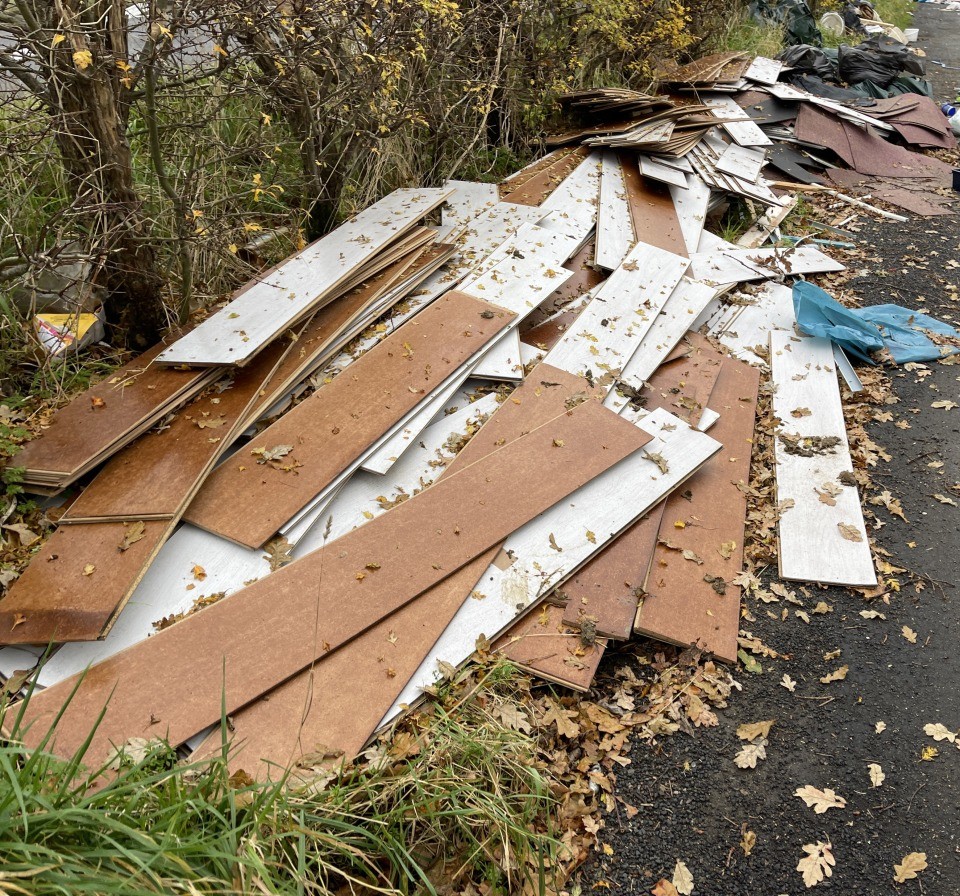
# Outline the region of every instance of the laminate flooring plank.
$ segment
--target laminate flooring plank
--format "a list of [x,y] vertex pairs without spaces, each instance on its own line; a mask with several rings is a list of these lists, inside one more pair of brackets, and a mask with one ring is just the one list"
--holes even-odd
[[559,185],[540,205],[540,212],[551,213],[541,221],[541,226],[564,233],[573,240],[578,250],[585,242],[595,228],[599,198],[600,166],[600,154],[592,151]]
[[503,197],[503,201],[533,206],[540,206],[590,153],[589,148],[580,146],[564,152],[563,155],[519,184]]
[[648,156],[642,155],[638,157],[639,172],[643,177],[680,189],[687,189],[687,181],[684,173],[671,166],[666,165]]
[[617,153],[605,150],[601,155],[601,171],[596,239],[596,264],[604,269],[613,270],[621,264],[637,239],[634,231],[624,174]]
[[157,362],[175,365],[183,364],[207,366],[244,364],[277,335],[317,307],[361,267],[443,202],[450,190],[417,188],[398,190],[363,211],[328,235],[316,241],[280,266],[269,276],[243,288],[229,304],[159,354]]
[[766,162],[765,153],[734,144],[730,144],[723,150],[716,163],[717,171],[732,175],[737,178],[753,183],[760,177],[760,173]]
[[[90,669],[82,679],[70,678],[35,695],[24,709],[25,743],[35,746],[72,692],[50,745],[59,755],[72,755],[89,734],[92,722],[106,705],[86,756],[94,764],[132,736],[156,735],[178,744],[217,721],[224,709],[229,715],[304,670],[324,654],[349,641],[504,539],[527,521],[634,452],[644,441],[641,432],[593,402],[585,402],[564,415],[452,474],[376,520],[191,617]],[[272,624],[263,626],[266,613]]]
[[715,252],[693,254],[690,259],[691,277],[703,282],[720,285],[764,279],[773,279],[787,275],[828,272],[843,270],[845,266],[814,247],[801,246],[796,248],[744,249],[727,249]]
[[667,186],[644,177],[639,172],[636,159],[621,152],[620,160],[627,192],[627,199],[634,232],[637,240],[679,255],[688,256],[688,252],[681,229],[676,207]]
[[453,292],[438,300],[355,362],[351,367],[258,435],[255,445],[269,451],[279,446],[292,446],[291,452],[275,465],[258,463],[248,452],[230,459],[210,475],[184,516],[186,521],[250,547],[259,547],[400,421],[510,321],[513,316],[465,294]]
[[709,187],[697,174],[686,174],[686,189],[670,186],[669,191],[674,203],[683,239],[687,249],[685,254],[689,257],[698,252],[701,237],[703,233],[711,192]]
[[447,238],[468,221],[495,205],[499,200],[499,191],[495,184],[453,180],[447,180],[444,184],[444,188],[451,191],[441,209],[441,226],[436,237],[441,240]]
[[773,141],[762,130],[740,107],[731,96],[705,98],[704,103],[711,107],[714,115],[721,120],[723,128],[737,144],[744,147],[767,146],[772,145]]
[[687,481],[683,494],[676,493],[667,500],[658,541],[635,626],[636,633],[682,646],[698,644],[725,662],[735,663],[740,613],[740,587],[732,583],[742,568],[746,500],[757,397],[759,388],[759,370],[729,357],[724,362],[710,399],[710,407],[721,415],[710,434],[724,445],[720,453]]
[[772,380],[774,384],[773,412],[781,422],[775,441],[777,500],[781,510],[778,524],[780,576],[788,579],[834,584],[875,586],[877,579],[850,456],[835,363],[830,341],[774,330],[770,335]]
[[777,83],[783,64],[781,61],[761,56],[757,56],[744,73],[744,77],[757,83],[768,85]]
[[738,302],[744,302],[731,308],[738,313],[731,317],[719,320],[709,328],[709,333],[729,350],[733,356],[753,364],[767,367],[769,358],[769,335],[776,330],[794,332],[795,316],[791,288],[778,283],[769,282],[763,284],[752,294],[739,297]]

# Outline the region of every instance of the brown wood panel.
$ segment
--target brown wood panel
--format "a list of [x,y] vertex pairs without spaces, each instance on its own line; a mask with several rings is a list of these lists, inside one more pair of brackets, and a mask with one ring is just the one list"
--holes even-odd
[[536,162],[510,176],[499,185],[500,195],[501,200],[540,173],[556,164],[569,154],[574,151],[573,147],[558,149],[548,153]]
[[640,174],[635,153],[620,152],[619,156],[626,186],[628,203],[635,234],[638,240],[684,257],[689,257],[675,207],[668,187],[644,177]]
[[71,755],[89,734],[93,722],[106,705],[86,758],[94,763],[110,754],[112,746],[135,736],[160,736],[178,744],[220,718],[222,707],[229,715],[310,666],[317,658],[352,639],[504,539],[510,533],[634,451],[645,442],[640,431],[596,403],[589,401],[452,474],[384,515],[248,587],[78,675],[35,695],[23,712],[28,745],[35,746],[71,694],[51,746],[61,755]]
[[563,622],[564,608],[544,603],[518,621],[495,642],[494,649],[519,667],[549,681],[583,692],[589,690],[607,645],[604,639],[581,640],[581,633]]
[[688,332],[672,355],[654,373],[640,395],[640,403],[647,409],[663,408],[693,426],[698,424],[703,411],[706,407],[727,356],[713,348],[705,337],[698,333]]
[[[731,582],[741,572],[747,498],[740,486],[747,488],[759,381],[759,371],[743,362],[726,357],[710,400],[710,408],[722,415],[710,432],[724,447],[686,483],[686,488],[668,499],[642,605],[638,611],[635,632],[678,645],[699,644],[725,662],[736,662],[741,588]],[[722,595],[703,576],[715,577],[725,583]],[[683,550],[692,551],[702,562],[684,558]]]
[[578,628],[586,617],[592,622],[598,635],[617,640],[626,640],[631,637],[639,600],[646,580],[655,549],[665,502],[661,502],[619,536],[602,551],[584,565],[560,590],[567,599],[562,617],[566,625]]
[[[453,292],[436,301],[356,361],[353,365],[257,436],[250,446],[220,466],[206,481],[183,517],[189,522],[253,549],[262,546],[270,537],[401,418],[425,399],[440,383],[514,319],[516,315],[465,294]],[[250,451],[292,445],[282,464],[260,464]]]
[[165,368],[151,363],[165,346],[159,343],[148,352],[124,365],[101,381],[78,395],[57,412],[41,436],[23,446],[13,460],[15,466],[26,468],[25,481],[64,487],[96,463],[151,426],[179,402],[187,401],[211,377],[208,371]]
[[58,528],[41,547],[27,568],[0,602],[0,644],[34,643],[39,644],[79,640],[95,640],[105,635],[109,623],[140,581],[145,570],[175,526],[172,521],[148,521],[143,524],[143,535],[125,550],[119,549],[137,530],[137,524],[111,523],[80,524]]
[[540,171],[503,197],[503,201],[530,206],[539,206],[580,163],[586,159],[590,151],[590,147],[577,147],[565,155],[552,165]]
[[[242,751],[231,763],[231,768],[258,769],[257,776],[269,776],[272,762],[283,768],[323,745],[352,758],[370,737],[501,548],[499,544],[336,651],[327,654],[303,672],[233,715],[233,734]],[[576,376],[547,365],[539,365],[498,409],[444,470],[443,477],[449,476],[519,437],[566,414],[569,406],[588,398],[599,400],[603,395]],[[218,749],[219,731],[198,749],[198,756],[209,756]],[[343,713],[344,700],[349,700],[350,713]]]

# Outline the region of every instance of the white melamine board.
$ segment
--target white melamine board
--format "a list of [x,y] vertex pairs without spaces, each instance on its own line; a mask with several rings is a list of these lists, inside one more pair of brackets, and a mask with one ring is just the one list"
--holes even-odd
[[850,391],[855,393],[863,390],[863,384],[846,354],[843,348],[838,345],[834,344],[833,348],[835,360],[839,371]]
[[233,365],[245,363],[282,331],[302,318],[326,296],[330,294],[353,273],[442,202],[449,192],[443,189],[400,189],[360,213],[354,218],[305,249],[248,289],[215,314],[163,351],[157,358],[158,364]]
[[794,248],[776,248],[738,249],[692,255],[690,260],[691,276],[698,280],[715,284],[727,284],[762,279],[772,279],[790,275],[844,270],[844,266],[814,247],[801,246]]
[[665,166],[674,168],[684,173],[689,174],[693,173],[693,169],[686,157],[676,156],[650,155],[650,160]]
[[639,172],[644,176],[656,181],[661,182],[680,189],[686,189],[687,181],[684,173],[675,167],[668,165],[644,155],[638,155]]
[[517,382],[523,380],[523,355],[518,327],[512,327],[501,336],[480,360],[473,371],[472,376],[482,379],[498,381]]
[[742,180],[755,183],[759,177],[761,170],[766,162],[766,155],[761,151],[732,144],[722,151],[716,164],[717,170],[734,176]]
[[742,146],[763,146],[772,145],[772,141],[735,101],[729,96],[707,98],[704,103],[711,107],[714,115],[721,120],[724,129],[736,143]]
[[744,77],[749,80],[762,84],[776,84],[783,66],[781,61],[768,58],[767,57],[757,56],[744,73]]
[[294,546],[299,545],[306,535],[320,520],[325,519],[325,513],[349,479],[343,479],[335,488],[326,490],[314,499],[285,525],[281,533],[288,543]]
[[521,340],[520,345],[521,359],[522,366],[526,369],[528,365],[534,362],[539,362],[545,354],[544,351]]
[[623,172],[617,154],[608,150],[602,154],[602,159],[595,255],[596,265],[607,270],[612,270],[621,264],[632,246],[636,242]]
[[764,89],[770,94],[783,101],[809,102],[822,108],[827,109],[841,117],[859,124],[867,124],[881,131],[893,131],[894,129],[889,123],[836,101],[810,94],[784,83],[778,83],[771,85],[767,85]]
[[43,655],[44,649],[27,646],[7,646],[0,648],[0,674],[4,679],[8,679],[17,672],[32,669]]
[[696,427],[700,432],[708,432],[713,425],[720,419],[721,414],[706,407],[702,412]]
[[[841,483],[839,476],[853,473],[831,341],[775,331],[770,336],[772,379],[774,386],[772,409],[781,422],[775,445],[777,503],[780,508],[779,529],[779,571],[782,578],[841,585],[874,586],[877,580],[857,487]],[[803,437],[836,437],[840,442],[831,449],[815,451],[810,458],[786,451],[783,433]],[[850,527],[858,541],[843,536],[841,526]]]
[[417,439],[435,417],[459,391],[463,383],[471,374],[471,368],[461,369],[460,375],[447,380],[442,387],[434,391],[429,398],[418,406],[414,415],[407,419],[403,426],[380,444],[376,451],[366,457],[360,465],[360,469],[381,475],[385,474]]
[[475,217],[499,202],[499,191],[497,186],[493,184],[464,181],[448,180],[444,185],[444,189],[451,191],[441,210],[441,226],[438,231],[437,242],[445,242],[448,237]]
[[596,380],[605,379],[608,390],[648,331],[654,319],[680,281],[688,266],[688,259],[645,243],[638,243],[628,255],[623,265],[612,272],[608,279],[598,286],[584,309],[545,358],[545,362],[568,372],[583,376],[590,372]]
[[698,247],[696,251],[699,254],[714,252],[722,250],[734,250],[740,247],[704,229],[701,235]]
[[620,381],[637,390],[641,389],[664,360],[693,326],[694,321],[716,294],[717,288],[684,277],[670,295],[621,373]]
[[[250,550],[185,523],[168,539],[104,641],[74,642],[63,645],[45,665],[37,680],[42,687],[50,686],[152,635],[157,620],[188,611],[200,596],[222,592],[230,594],[244,587],[244,583],[270,575],[270,562],[263,550]],[[452,438],[460,437],[494,411],[498,403],[491,394],[424,430],[420,443],[396,464],[388,477],[358,472],[333,500],[321,522],[292,552],[296,559],[385,512],[397,500],[427,486],[438,477],[453,454],[444,447]],[[0,650],[0,671],[6,672],[6,667],[25,668],[14,664],[30,657],[17,647]],[[207,576],[199,582],[193,568],[200,566]],[[327,518],[331,528],[324,539]]]
[[[539,598],[574,574],[584,563],[687,478],[721,447],[719,443],[659,408],[644,416],[639,426],[654,437],[652,441],[509,536],[497,560],[490,565],[385,717],[382,726],[419,697],[421,691],[436,681],[438,660],[456,666],[470,657],[481,633],[492,641]],[[648,455],[658,453],[667,461],[668,473],[662,473]]]
[[767,282],[750,295],[740,295],[736,301],[750,304],[735,304],[727,306],[730,312],[728,316],[712,324],[708,331],[737,358],[766,368],[767,362],[763,356],[753,350],[759,346],[764,353],[768,346],[770,333],[776,330],[793,333],[795,318],[791,288],[774,282]]
[[685,189],[674,186],[668,188],[675,207],[683,240],[689,254],[697,253],[704,226],[711,193],[709,186],[696,174],[685,175]]
[[572,254],[587,240],[596,223],[600,181],[600,153],[592,151],[560,184],[540,206],[540,211],[548,216],[541,222],[541,226],[564,233],[574,241],[576,248]]

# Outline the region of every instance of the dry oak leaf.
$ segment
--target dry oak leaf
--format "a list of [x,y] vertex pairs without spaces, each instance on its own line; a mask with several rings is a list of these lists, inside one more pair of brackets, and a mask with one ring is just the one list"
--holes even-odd
[[880,765],[876,763],[871,763],[867,765],[872,788],[873,787],[880,787],[885,779],[885,775]]
[[799,862],[796,869],[802,873],[804,883],[806,887],[810,888],[821,882],[826,878],[832,876],[832,869],[835,865],[835,860],[831,851],[832,846],[830,842],[819,841],[815,844],[806,844],[802,848],[806,854]]
[[909,627],[905,625],[902,628],[902,635],[910,644],[915,644],[917,640],[917,636],[916,632]]
[[662,879],[654,885],[651,891],[652,896],[678,896],[678,891],[672,883],[666,879]]
[[756,768],[757,762],[766,758],[766,753],[765,749],[767,742],[764,738],[746,745],[739,752],[734,759],[735,764],[740,768],[745,769],[752,769]]
[[741,740],[754,741],[760,738],[768,738],[770,729],[776,720],[766,720],[757,722],[743,724],[738,727],[736,733]]
[[862,542],[863,538],[859,530],[851,524],[840,522],[837,526],[843,538],[853,542]]
[[858,613],[862,618],[869,619],[874,619],[878,618],[884,621],[886,618],[884,614],[874,610],[863,610]]
[[744,853],[745,857],[749,857],[756,844],[757,838],[756,833],[750,830],[745,830],[740,841],[740,846]]
[[843,808],[847,805],[845,798],[839,796],[831,789],[827,788],[820,790],[810,785],[806,785],[797,789],[794,794],[801,798],[807,806],[813,808],[816,814],[822,814],[831,808]]
[[145,523],[141,521],[126,524],[124,536],[121,543],[118,547],[119,552],[124,552],[145,537]]
[[948,504],[954,506],[958,506],[957,502],[950,498],[940,493],[934,494],[934,498],[943,504]]
[[900,864],[894,864],[894,881],[898,883],[902,883],[908,880],[916,878],[920,872],[928,867],[925,853],[912,852],[908,854],[902,859]]
[[690,896],[694,888],[694,880],[691,872],[687,865],[682,861],[678,860],[675,866],[672,883],[677,892],[681,896]]
[[554,723],[560,736],[568,738],[576,738],[580,733],[580,726],[573,720],[578,716],[575,711],[566,710],[558,704],[552,701],[548,701],[547,709],[539,723],[544,727]]
[[877,734],[881,733],[887,728],[886,724],[882,721],[878,721],[875,725],[875,730]]
[[949,400],[939,400],[931,403],[931,408],[948,410],[960,407],[960,404]]
[[849,670],[848,665],[843,665],[833,672],[826,675],[820,678],[820,683],[829,683],[845,679]]
[[781,680],[780,685],[792,693],[796,690],[796,681],[792,679],[786,672]]
[[926,724],[923,729],[925,734],[931,737],[936,741],[948,740],[951,744],[956,742],[956,734],[948,729],[941,723]]

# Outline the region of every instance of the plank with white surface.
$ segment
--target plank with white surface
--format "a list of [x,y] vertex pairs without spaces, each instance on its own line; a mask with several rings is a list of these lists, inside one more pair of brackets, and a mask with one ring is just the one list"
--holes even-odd
[[636,240],[633,228],[624,175],[618,156],[614,151],[606,151],[602,155],[595,261],[598,266],[611,271],[621,264]]
[[786,102],[809,102],[822,108],[827,109],[839,116],[862,125],[868,125],[880,131],[891,131],[895,130],[889,123],[836,101],[827,98],[815,96],[785,83],[778,82],[764,87],[767,92],[779,99]]
[[541,214],[549,214],[541,222],[541,226],[564,233],[574,240],[576,247],[571,257],[589,237],[596,223],[600,184],[600,152],[591,152],[539,207]]
[[691,276],[706,283],[725,284],[763,279],[772,279],[790,275],[839,271],[845,266],[814,247],[799,246],[784,248],[738,249],[693,254],[690,260]]
[[699,252],[700,237],[703,233],[711,191],[708,185],[696,174],[685,175],[685,188],[670,186],[670,193],[673,200],[685,244],[689,255]]
[[361,267],[443,202],[450,191],[442,189],[400,189],[363,211],[334,231],[312,244],[262,279],[243,289],[234,300],[160,353],[156,361],[162,364],[214,366],[244,364],[279,334],[317,307]]
[[766,161],[765,153],[746,147],[742,147],[736,144],[731,144],[722,151],[716,164],[717,170],[750,182],[756,182]]
[[639,242],[631,251],[623,264],[595,289],[593,296],[579,316],[547,355],[544,362],[581,376],[590,373],[609,389],[651,326],[656,316],[680,281],[689,265],[685,257]]
[[738,145],[747,147],[772,145],[773,142],[736,102],[731,96],[706,98],[705,104],[711,107],[712,112],[722,123],[723,128]]
[[[655,437],[649,444],[508,537],[497,559],[490,565],[473,590],[484,599],[467,599],[380,724],[386,724],[400,712],[403,705],[415,702],[423,689],[435,683],[439,660],[456,666],[473,654],[480,633],[491,641],[540,597],[564,581],[610,541],[684,481],[721,448],[719,443],[659,408],[644,417],[638,426]],[[667,460],[668,472],[664,472],[648,457],[657,453]],[[630,493],[630,501],[621,500],[624,493]]]
[[447,180],[443,188],[451,191],[441,208],[441,226],[438,231],[437,240],[442,241],[477,216],[497,204],[499,200],[499,191],[495,184],[453,180]]
[[877,579],[850,455],[831,340],[775,331],[770,334],[771,365],[774,388],[772,411],[782,421],[775,440],[776,486],[779,515],[779,571],[782,578],[796,580],[856,586],[875,586]]
[[744,73],[745,78],[754,82],[767,85],[776,83],[783,66],[781,61],[761,56],[757,56]]
[[729,350],[733,356],[756,365],[767,366],[766,354],[769,344],[770,333],[776,330],[793,332],[795,319],[791,288],[771,281],[763,284],[753,294],[737,296],[736,303],[727,306],[731,313],[725,317],[712,323],[708,332]]
[[481,379],[508,382],[517,382],[523,379],[523,352],[518,328],[514,327],[509,330],[493,344],[474,369],[471,375]]
[[639,171],[644,176],[680,189],[687,189],[687,181],[684,173],[676,168],[641,154],[638,158]]

